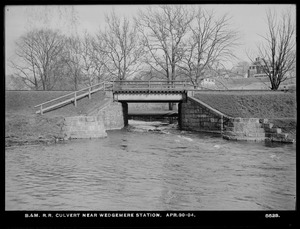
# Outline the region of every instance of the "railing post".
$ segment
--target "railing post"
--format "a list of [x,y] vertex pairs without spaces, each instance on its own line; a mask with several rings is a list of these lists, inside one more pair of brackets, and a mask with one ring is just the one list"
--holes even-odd
[[223,125],[224,121],[223,118],[224,116],[222,114],[220,122],[221,126],[221,135],[223,132]]
[[89,87],[89,99],[91,99],[91,87]]
[[40,107],[40,112],[42,116],[43,114],[42,104]]
[[107,90],[106,89],[105,86],[105,82],[103,82],[103,91]]
[[74,97],[74,104],[76,108],[77,106],[77,101],[76,94],[77,92],[75,90]]

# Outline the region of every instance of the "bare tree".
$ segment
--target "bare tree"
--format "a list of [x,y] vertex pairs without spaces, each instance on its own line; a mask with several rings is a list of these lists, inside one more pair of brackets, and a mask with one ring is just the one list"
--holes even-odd
[[68,69],[67,72],[67,77],[71,80],[74,90],[78,90],[82,85],[86,85],[90,86],[102,80],[103,69],[104,65],[101,57],[105,56],[102,49],[100,49],[100,53],[98,53],[98,44],[89,34],[85,32],[83,37],[74,36],[67,38],[66,46],[68,51],[68,54],[65,59],[65,63]]
[[62,54],[65,52],[64,45],[65,38],[57,31],[40,29],[41,30],[33,30],[22,36],[16,44],[17,45],[16,54],[17,58],[10,62],[12,66],[16,71],[16,76],[21,77],[25,84],[31,88],[37,90],[52,90],[60,76],[59,72],[63,67],[63,61]]
[[136,28],[134,25],[130,25],[129,20],[125,17],[121,19],[117,17],[114,11],[110,15],[106,15],[106,27],[105,31],[100,31],[100,32],[97,38],[106,44],[102,46],[102,54],[106,55],[109,61],[105,62],[104,63],[108,72],[112,75],[113,78],[120,80],[124,80],[131,76],[138,71],[139,67],[139,59],[142,53],[142,48],[138,44],[138,40]]
[[81,52],[82,48],[81,45],[82,45],[80,40],[79,37],[75,36],[70,36],[72,37],[67,38],[66,46],[67,50],[67,55],[64,60],[67,67],[68,67],[67,76],[71,81],[73,85],[73,90],[78,90],[80,84],[82,80],[82,65],[81,57],[82,59]]
[[105,53],[106,47],[105,49],[105,44],[101,38],[102,37],[98,35],[98,36],[89,38],[91,39],[91,45],[92,47],[90,51],[90,57],[93,64],[94,72],[95,76],[94,79],[95,83],[98,83],[104,80],[109,80],[108,71],[106,67],[108,64],[109,59]]
[[261,66],[264,72],[269,78],[271,84],[270,89],[273,90],[277,90],[280,84],[287,79],[286,74],[287,73],[295,68],[296,54],[295,48],[296,44],[295,37],[295,25],[292,19],[292,15],[291,11],[283,12],[279,19],[276,14],[270,10],[267,13],[268,34],[264,37],[265,42],[258,47],[258,51],[263,63]]
[[195,17],[195,20],[189,26],[191,31],[191,35],[186,45],[185,53],[179,65],[182,73],[192,82],[195,87],[200,84],[205,75],[205,71],[211,71],[222,62],[234,57],[232,49],[237,46],[238,32],[230,28],[230,18],[226,14],[218,18],[213,11],[205,11],[198,7]]
[[81,51],[82,69],[82,75],[84,80],[88,82],[84,84],[88,84],[90,86],[93,84],[96,77],[96,74],[97,70],[96,65],[93,60],[94,56],[93,44],[93,40],[91,36],[87,33],[85,32],[83,37],[81,41]]
[[194,17],[193,10],[181,5],[162,5],[154,8],[149,6],[146,11],[140,11],[138,17],[134,19],[138,26],[139,32],[142,36],[142,43],[145,48],[145,51],[149,54],[144,61],[158,74],[161,74],[162,69],[167,80],[175,80],[176,76],[176,65],[182,59],[184,52],[184,40],[189,30],[189,25]]

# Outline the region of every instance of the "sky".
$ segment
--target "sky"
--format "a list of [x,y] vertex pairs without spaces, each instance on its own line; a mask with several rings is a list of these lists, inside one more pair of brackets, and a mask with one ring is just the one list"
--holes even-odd
[[[110,13],[113,8],[118,16],[132,17],[136,15],[139,9],[143,10],[148,5],[68,5],[66,6],[62,5],[40,6],[36,5],[16,6],[5,6],[5,58],[6,74],[10,74],[13,72],[7,61],[14,58],[15,48],[15,42],[23,35],[32,28],[36,26],[54,28],[58,28],[67,34],[76,32],[81,35],[84,31],[93,34],[105,25],[105,14]],[[257,46],[262,40],[261,36],[265,35],[267,27],[266,18],[266,9],[272,9],[279,14],[286,9],[291,9],[294,17],[296,18],[296,6],[289,4],[216,4],[214,5],[207,4],[199,6],[205,9],[214,10],[218,17],[227,13],[231,18],[231,25],[240,32],[240,46],[235,50],[235,54],[238,58],[233,64],[240,61],[250,61],[248,57],[247,53],[251,54],[255,52]],[[73,18],[75,23],[71,23]],[[74,26],[76,23],[77,27]]]

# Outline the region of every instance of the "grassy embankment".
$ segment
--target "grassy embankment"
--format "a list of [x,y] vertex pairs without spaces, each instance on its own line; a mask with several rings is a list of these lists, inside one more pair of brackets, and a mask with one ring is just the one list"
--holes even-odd
[[[250,78],[219,78],[215,79],[215,86],[211,88],[214,89],[228,89],[251,90],[255,89],[256,90],[269,90],[271,85],[268,77],[264,77],[258,78],[252,77]],[[295,83],[295,79],[290,79],[286,80],[280,84],[280,88],[282,88],[286,85],[287,85],[291,86],[293,83],[295,87]],[[292,88],[296,88],[294,87],[292,87]]]
[[216,89],[240,89],[244,90],[253,89],[264,90],[268,90],[270,85],[269,79],[265,77],[263,78],[256,78],[252,77],[254,78],[224,78],[216,79],[215,84]]
[[[63,123],[63,117],[67,116],[84,115],[87,111],[100,103],[103,103],[105,97],[103,93],[99,92],[92,95],[92,99],[84,98],[78,101],[78,106],[76,107],[72,104],[66,106],[56,110],[40,115],[36,115],[34,106],[38,104],[58,97],[70,93],[66,92],[51,91],[47,92],[39,91],[6,91],[5,98],[5,140],[6,146],[46,142],[54,142],[58,139],[62,138],[60,131]],[[296,109],[297,109],[295,93],[271,92],[218,92],[204,91],[195,95],[199,99],[225,114],[234,117],[238,117],[247,118],[251,117],[258,118],[267,118],[278,127],[289,133],[295,138],[296,132]]]
[[274,92],[270,91],[264,92],[255,91],[251,92],[213,92],[206,91],[195,94],[196,98],[204,102],[214,108],[227,115],[232,117],[251,118],[266,118],[273,123],[275,127],[282,128],[283,132],[289,133],[295,140],[296,137],[296,126],[297,122],[296,118],[297,114],[297,108],[296,97],[295,93]]
[[92,95],[91,101],[86,97],[78,101],[76,108],[72,103],[59,109],[48,112],[43,115],[35,114],[36,108],[33,107],[36,105],[61,96],[70,93],[65,91],[6,91],[5,96],[5,146],[17,145],[54,142],[64,137],[60,135],[64,117],[80,115],[84,115],[90,109],[104,101],[105,96],[103,92],[98,92]]

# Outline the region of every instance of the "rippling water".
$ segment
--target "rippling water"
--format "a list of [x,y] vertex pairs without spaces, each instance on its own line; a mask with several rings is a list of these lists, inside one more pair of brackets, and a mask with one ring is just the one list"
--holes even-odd
[[194,133],[177,130],[174,125],[167,125],[157,122],[148,123],[135,121],[130,121],[131,127],[125,130],[110,131],[106,139],[82,140],[75,140],[62,144],[35,146],[12,147],[6,149],[5,184],[5,210],[183,210],[295,210],[296,182],[296,145],[228,141],[223,139],[218,135]]

